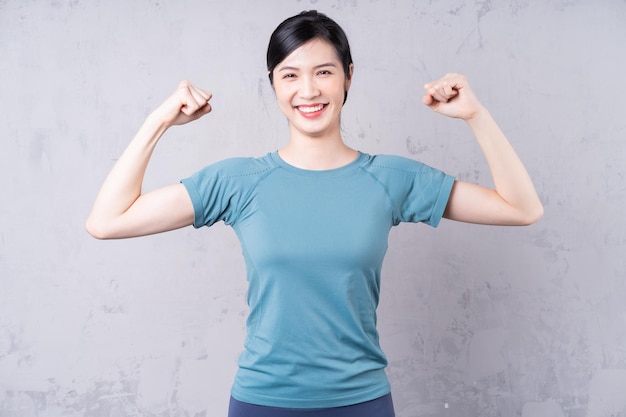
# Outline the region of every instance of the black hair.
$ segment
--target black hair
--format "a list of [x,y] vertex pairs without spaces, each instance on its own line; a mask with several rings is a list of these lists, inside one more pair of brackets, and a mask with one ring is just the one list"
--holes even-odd
[[[349,43],[346,35],[342,28],[333,20],[325,15],[314,10],[302,12],[285,20],[275,29],[270,38],[266,57],[269,80],[273,85],[273,69],[295,50],[304,44],[315,39],[320,39],[329,43],[335,48],[338,58],[341,62],[346,77],[350,77],[350,67],[352,60]],[[347,91],[344,98],[344,104],[347,98]]]

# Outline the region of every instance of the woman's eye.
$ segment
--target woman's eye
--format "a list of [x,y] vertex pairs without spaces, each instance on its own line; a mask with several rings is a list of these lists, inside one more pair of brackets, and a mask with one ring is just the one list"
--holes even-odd
[[283,78],[287,79],[291,78],[295,78],[296,76],[296,75],[292,73],[288,73],[283,76]]
[[328,70],[322,70],[317,73],[320,75],[328,75],[332,73]]

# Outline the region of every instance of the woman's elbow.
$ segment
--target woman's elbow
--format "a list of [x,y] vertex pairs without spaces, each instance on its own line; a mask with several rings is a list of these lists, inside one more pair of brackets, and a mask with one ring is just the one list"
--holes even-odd
[[99,240],[112,239],[113,237],[110,228],[106,227],[106,222],[98,221],[90,216],[85,223],[85,228],[88,233],[93,237]]
[[544,208],[542,202],[538,202],[531,208],[526,210],[521,220],[521,225],[526,226],[534,224],[538,222],[543,216],[544,212]]

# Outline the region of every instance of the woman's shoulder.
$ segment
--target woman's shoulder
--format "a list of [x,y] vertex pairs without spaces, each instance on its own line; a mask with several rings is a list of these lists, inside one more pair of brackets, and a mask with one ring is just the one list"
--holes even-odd
[[248,177],[263,174],[275,168],[275,166],[269,154],[259,157],[231,157],[209,164],[202,168],[199,172],[205,175],[218,175],[222,177]]
[[368,165],[373,169],[394,170],[412,172],[420,171],[428,166],[421,162],[410,158],[398,155],[380,154],[370,156]]

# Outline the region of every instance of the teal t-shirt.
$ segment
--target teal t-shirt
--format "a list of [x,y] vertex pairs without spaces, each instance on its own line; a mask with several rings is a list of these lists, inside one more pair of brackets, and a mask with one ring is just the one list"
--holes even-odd
[[208,166],[182,182],[187,188],[195,210],[194,227],[209,226],[218,221],[223,221],[234,229],[240,241],[247,270],[249,312],[244,350],[238,361],[239,369],[232,388],[232,396],[240,401],[261,405],[296,408],[319,408],[343,406],[371,400],[389,393],[390,387],[384,369],[388,362],[380,347],[376,323],[376,309],[379,301],[380,275],[391,227],[402,222],[422,222],[437,227],[446,206],[454,178],[416,161],[396,156],[372,156],[362,153],[350,164],[336,169],[320,171],[304,170],[288,165],[274,152],[259,158],[240,158],[228,159]]

